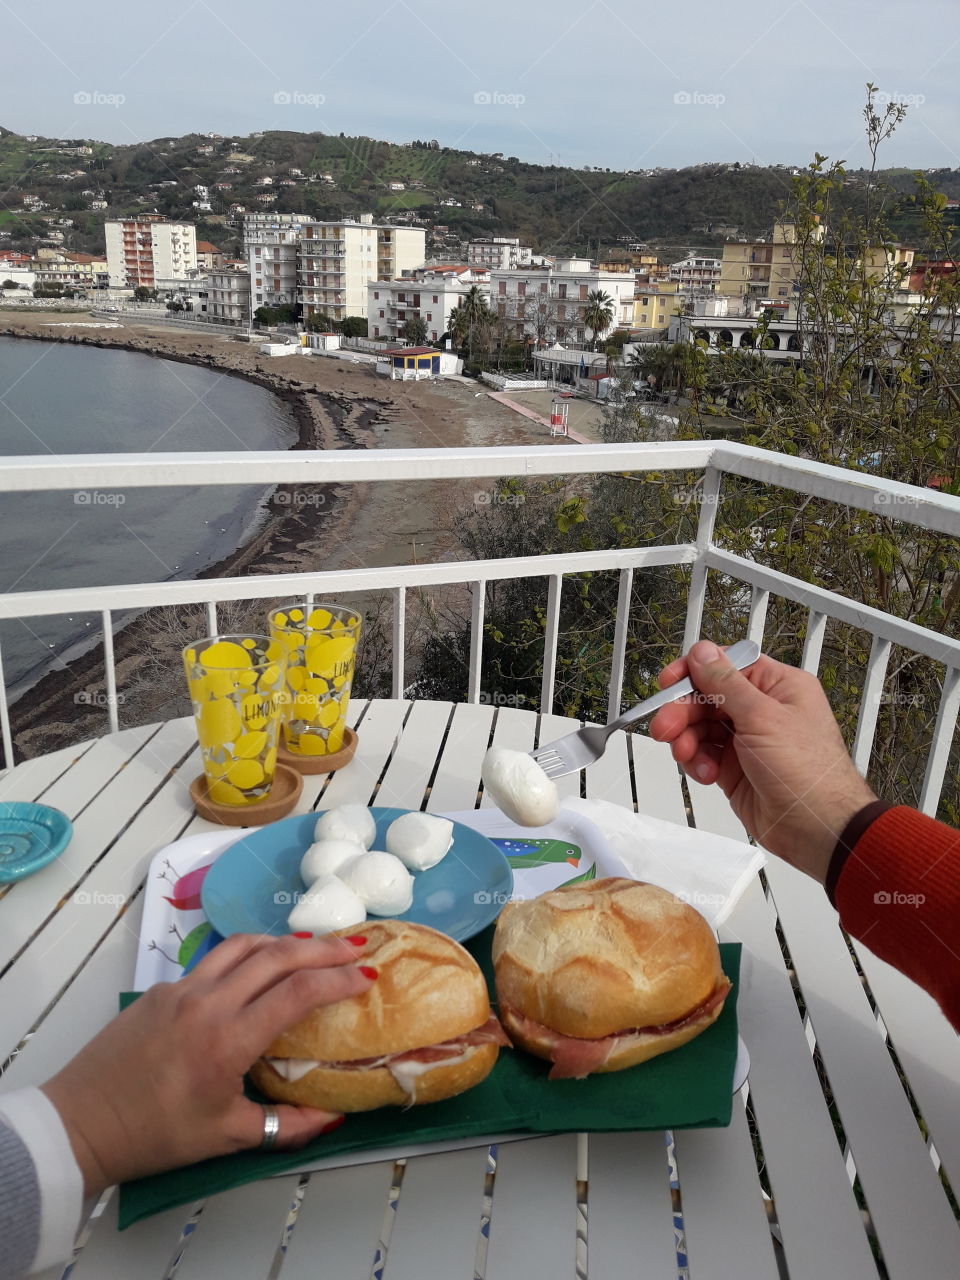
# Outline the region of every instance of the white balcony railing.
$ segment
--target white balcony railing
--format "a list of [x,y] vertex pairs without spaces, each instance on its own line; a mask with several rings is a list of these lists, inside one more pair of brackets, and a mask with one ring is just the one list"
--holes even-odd
[[[118,729],[116,672],[113,655],[114,615],[166,605],[205,604],[210,633],[216,630],[219,602],[385,590],[393,595],[392,696],[401,697],[405,687],[404,633],[407,589],[456,584],[469,585],[472,597],[468,701],[479,701],[486,584],[499,580],[546,576],[549,582],[541,698],[543,710],[552,706],[563,578],[575,573],[617,570],[621,578],[607,701],[611,715],[620,711],[633,574],[655,566],[691,565],[684,649],[700,635],[708,572],[714,569],[751,587],[748,635],[762,642],[769,598],[777,595],[808,609],[802,667],[817,673],[827,620],[835,619],[872,636],[853,750],[857,764],[865,772],[874,739],[891,647],[896,645],[945,665],[941,695],[920,796],[920,808],[935,814],[943,784],[960,703],[960,642],[714,545],[714,525],[725,474],[868,511],[894,512],[905,523],[960,538],[960,498],[726,441],[671,443],[368,451],[77,455],[70,457],[13,457],[0,461],[0,493],[176,486],[338,484],[616,473],[703,471],[703,486],[696,542],[575,553],[228,578],[6,593],[0,597],[0,620],[99,612],[110,728]],[[6,764],[15,760],[2,665],[0,661],[0,727]]]

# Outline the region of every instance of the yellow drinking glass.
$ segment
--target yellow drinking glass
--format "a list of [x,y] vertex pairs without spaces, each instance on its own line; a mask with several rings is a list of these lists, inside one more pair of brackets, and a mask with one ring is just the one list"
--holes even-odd
[[283,715],[283,735],[286,748],[291,754],[312,757],[337,754],[344,745],[346,721],[362,618],[358,611],[341,605],[309,605],[304,603],[287,605],[269,612],[270,636],[282,650],[287,661],[286,670],[287,699]]
[[285,699],[286,650],[262,634],[210,636],[196,641],[183,649],[184,668],[194,712],[209,798],[217,804],[240,806],[255,804],[269,794],[276,768],[282,707]]

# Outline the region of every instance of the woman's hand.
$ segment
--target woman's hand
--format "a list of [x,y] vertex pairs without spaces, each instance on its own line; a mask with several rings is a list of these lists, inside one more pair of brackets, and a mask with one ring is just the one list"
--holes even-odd
[[[313,1009],[368,990],[375,972],[357,967],[355,949],[345,938],[263,937],[237,934],[222,942],[179,982],[154,986],[108,1025],[43,1088],[64,1121],[89,1195],[120,1181],[237,1150],[258,1146],[263,1136],[264,1109],[242,1095],[242,1076],[273,1039]],[[342,1122],[342,1116],[314,1109],[277,1105],[280,1126],[277,1146],[295,1148]]]
[[651,737],[670,743],[674,757],[691,777],[702,783],[718,782],[747,831],[764,847],[823,882],[835,844],[850,819],[876,797],[853,764],[820,682],[812,675],[763,656],[750,668],[738,672],[713,642],[703,640],[661,672],[660,683],[665,689],[688,674],[699,694],[661,708],[650,724]]

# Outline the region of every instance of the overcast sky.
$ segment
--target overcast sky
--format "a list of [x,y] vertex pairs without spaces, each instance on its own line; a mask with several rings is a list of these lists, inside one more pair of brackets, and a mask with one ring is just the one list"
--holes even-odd
[[0,124],[22,133],[94,137],[122,144],[190,132],[241,134],[267,129],[342,132],[398,141],[435,137],[444,145],[515,155],[527,161],[630,169],[714,161],[805,164],[816,150],[858,166],[866,161],[860,114],[866,81],[911,104],[906,121],[881,154],[885,165],[960,167],[960,5],[947,0],[741,0],[726,6],[699,0],[670,4],[623,0],[486,0],[479,4],[452,4],[447,0],[353,0],[346,4],[265,4],[260,0],[168,0],[148,5],[132,0],[99,0],[93,7],[70,0],[0,0],[3,22]]

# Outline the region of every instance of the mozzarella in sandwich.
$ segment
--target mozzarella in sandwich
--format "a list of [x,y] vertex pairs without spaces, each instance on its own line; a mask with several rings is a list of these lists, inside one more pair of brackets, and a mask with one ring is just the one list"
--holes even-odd
[[453,824],[451,820],[417,812],[410,812],[400,816],[389,827],[386,834],[386,849],[401,860],[407,868],[413,871],[427,870],[439,863],[453,845]]
[[491,747],[487,752],[482,765],[481,775],[485,790],[504,814],[522,826],[538,827],[548,824],[556,817],[559,805],[557,787],[532,757],[527,753],[499,747]]

